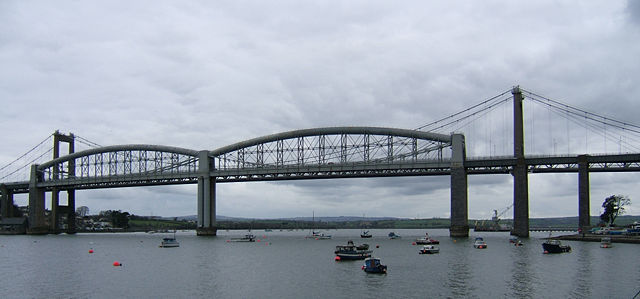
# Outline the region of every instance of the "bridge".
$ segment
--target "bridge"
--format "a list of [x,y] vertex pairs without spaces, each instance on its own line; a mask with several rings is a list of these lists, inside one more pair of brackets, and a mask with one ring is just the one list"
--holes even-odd
[[[13,217],[13,194],[27,193],[29,209],[27,234],[61,233],[60,225],[61,215],[67,215],[67,233],[75,233],[75,190],[182,184],[197,184],[197,235],[216,235],[216,184],[235,182],[369,177],[416,176],[450,176],[451,236],[468,236],[468,175],[491,174],[509,174],[513,176],[514,227],[512,234],[523,237],[529,236],[528,173],[578,173],[578,227],[590,227],[589,172],[636,172],[640,170],[640,154],[627,153],[596,155],[524,155],[523,91],[517,86],[510,90],[513,103],[513,155],[482,157],[467,157],[465,135],[458,133],[445,134],[422,130],[374,127],[333,127],[296,130],[251,139],[213,150],[194,150],[169,146],[136,144],[127,145],[99,146],[75,152],[76,136],[54,133],[53,159],[42,163],[29,165],[29,181],[6,181],[0,184],[0,217]],[[507,92],[484,102],[485,110],[491,109],[507,100],[498,98]],[[48,226],[45,211],[45,192],[51,192],[51,214]],[[68,203],[65,207],[59,204],[59,192],[67,192]],[[60,143],[68,143],[68,155],[60,156]],[[555,101],[544,101],[548,106],[557,105]],[[528,92],[529,97],[540,100],[539,96]],[[449,117],[444,122],[454,123]]]

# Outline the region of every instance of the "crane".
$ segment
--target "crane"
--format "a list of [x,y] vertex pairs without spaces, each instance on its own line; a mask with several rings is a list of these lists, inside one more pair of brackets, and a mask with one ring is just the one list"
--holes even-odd
[[492,221],[496,224],[494,225],[498,225],[498,224],[500,220],[500,217],[506,213],[507,211],[513,207],[513,204],[510,205],[499,213],[498,212],[497,210],[493,210],[494,212],[494,216],[492,217]]

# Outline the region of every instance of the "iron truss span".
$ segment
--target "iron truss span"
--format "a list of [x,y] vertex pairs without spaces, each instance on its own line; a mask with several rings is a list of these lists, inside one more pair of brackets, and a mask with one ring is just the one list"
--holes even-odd
[[377,165],[410,163],[427,160],[443,160],[450,156],[450,152],[445,150],[451,147],[451,136],[421,131],[390,128],[368,127],[330,127],[290,131],[256,138],[223,147],[210,152],[210,156],[214,157],[216,169],[223,172],[236,170],[257,169],[290,169],[294,167],[304,168],[310,165],[321,167],[328,165],[372,164]]

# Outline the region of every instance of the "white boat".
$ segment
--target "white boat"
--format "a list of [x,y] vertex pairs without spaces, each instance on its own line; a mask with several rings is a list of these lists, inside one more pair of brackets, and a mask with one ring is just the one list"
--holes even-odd
[[228,241],[235,242],[255,242],[256,237],[249,231],[245,236],[238,238],[232,238]]
[[605,237],[601,239],[600,246],[602,248],[610,248],[612,247],[611,238],[607,237]]
[[313,210],[312,219],[312,229],[311,234],[310,234],[304,237],[307,239],[309,239],[322,240],[331,239],[331,235],[325,235],[324,233],[316,232],[315,229],[315,213]]
[[178,247],[180,246],[179,242],[176,240],[175,236],[175,232],[174,230],[173,237],[164,237],[159,247],[163,248],[167,248]]
[[476,237],[474,243],[474,248],[481,249],[486,249],[487,247],[487,245],[485,241],[484,241],[482,237]]
[[420,251],[419,250],[419,254],[432,254],[439,253],[439,247],[434,245],[424,245]]
[[394,232],[390,232],[388,235],[389,238],[392,239],[398,239],[402,237]]

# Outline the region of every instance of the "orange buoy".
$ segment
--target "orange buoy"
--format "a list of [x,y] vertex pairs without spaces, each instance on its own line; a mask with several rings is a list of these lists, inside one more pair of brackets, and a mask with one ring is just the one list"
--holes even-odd
[[122,266],[122,264],[117,261],[114,261],[113,266]]
[[95,251],[92,249],[91,249],[87,252],[92,253]]
[[338,256],[337,256],[333,259],[336,261],[340,261],[342,259]]

